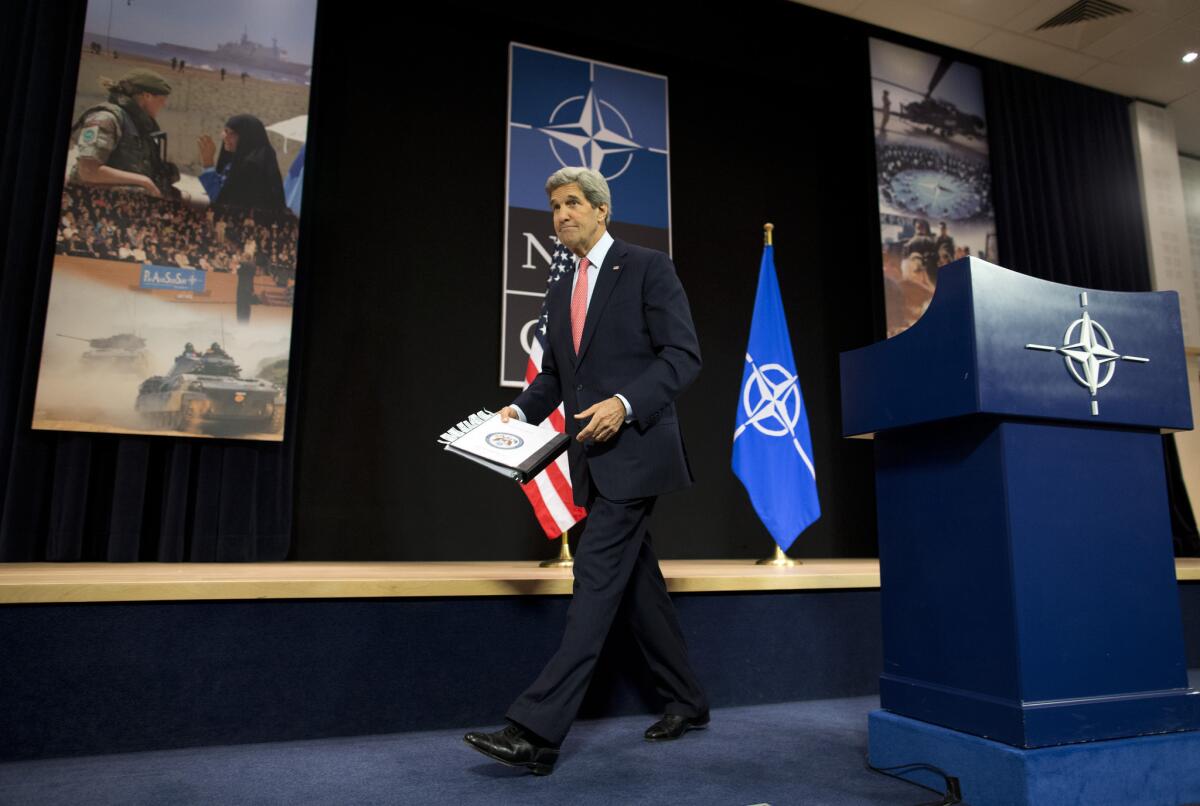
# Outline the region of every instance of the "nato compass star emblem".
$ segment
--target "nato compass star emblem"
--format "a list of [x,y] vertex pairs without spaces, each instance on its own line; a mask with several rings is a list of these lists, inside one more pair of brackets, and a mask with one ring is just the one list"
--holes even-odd
[[1087,308],[1087,293],[1083,291],[1080,295],[1080,306],[1083,310],[1081,317],[1073,321],[1066,329],[1061,346],[1026,344],[1026,349],[1054,352],[1063,356],[1066,368],[1075,381],[1088,390],[1092,398],[1091,411],[1093,416],[1099,415],[1099,406],[1096,397],[1098,391],[1112,380],[1117,360],[1148,364],[1149,358],[1120,354],[1115,351],[1113,341],[1105,328],[1091,318]]
[[750,427],[767,436],[788,438],[815,479],[815,468],[795,434],[795,428],[800,416],[802,405],[797,378],[789,370],[777,363],[770,363],[759,366],[748,352],[744,358],[751,368],[751,372],[743,388],[742,401],[747,419],[735,430],[734,442]]
[[[610,181],[624,173],[632,162],[633,152],[644,148],[632,139],[633,134],[628,122],[616,107],[596,96],[594,89],[589,89],[586,96],[574,96],[559,103],[551,114],[549,124],[537,130],[550,137],[550,146],[558,162],[564,167],[584,166],[601,173]],[[601,168],[608,156],[625,154],[624,162],[614,174],[605,173]],[[574,149],[575,154],[566,160],[560,150],[560,146],[565,149]],[[581,101],[583,106],[575,113],[573,107]],[[559,116],[572,118],[562,122]]]

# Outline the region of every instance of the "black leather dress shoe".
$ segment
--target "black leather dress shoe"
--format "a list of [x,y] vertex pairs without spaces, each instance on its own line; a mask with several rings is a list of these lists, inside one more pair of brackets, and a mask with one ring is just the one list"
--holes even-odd
[[677,739],[689,730],[696,730],[706,728],[710,720],[709,714],[706,712],[696,717],[688,717],[672,714],[666,714],[662,719],[655,723],[646,730],[644,736],[647,741],[663,741]]
[[465,735],[464,741],[477,750],[492,759],[508,766],[528,768],[535,775],[550,775],[559,754],[559,748],[541,744],[532,735],[515,725],[510,725],[504,729],[492,733],[470,732]]

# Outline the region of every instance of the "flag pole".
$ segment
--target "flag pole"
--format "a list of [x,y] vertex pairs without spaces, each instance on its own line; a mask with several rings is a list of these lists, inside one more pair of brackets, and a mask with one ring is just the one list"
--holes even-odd
[[790,567],[802,564],[802,561],[791,558],[786,555],[778,544],[775,544],[775,554],[771,558],[761,559],[756,561],[756,565],[772,566],[779,567]]
[[566,568],[573,567],[573,559],[570,550],[568,538],[568,532],[564,531],[561,535],[561,540],[560,555],[556,558],[542,561],[538,567],[553,567]]
[[[776,542],[775,547],[775,553],[771,558],[761,559],[756,562],[756,565],[772,566],[779,567],[791,567],[801,564],[800,561],[790,558],[784,553],[780,546]],[[773,246],[773,232],[775,225],[767,222],[764,226],[764,246]]]

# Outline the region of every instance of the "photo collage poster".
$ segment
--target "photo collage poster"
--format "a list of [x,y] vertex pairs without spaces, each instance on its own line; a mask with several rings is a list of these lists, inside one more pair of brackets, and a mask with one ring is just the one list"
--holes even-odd
[[132,4],[92,0],[87,9],[32,426],[38,429],[280,441],[283,437],[309,106],[316,0],[216,0],[200,4],[179,0]]
[[974,65],[872,38],[870,48],[878,194],[887,334],[889,338],[907,330],[923,315],[933,297],[940,268],[967,255],[998,263],[983,87],[980,70]]

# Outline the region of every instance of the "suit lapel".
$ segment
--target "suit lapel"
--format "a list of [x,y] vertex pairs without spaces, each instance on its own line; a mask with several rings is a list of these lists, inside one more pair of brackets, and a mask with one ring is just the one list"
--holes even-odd
[[626,251],[624,243],[615,239],[603,262],[589,303],[576,364],[583,360],[604,308],[621,274],[619,270],[613,270],[623,262]]
[[559,280],[549,292],[553,296],[549,302],[549,314],[551,321],[562,320],[549,328],[551,341],[557,343],[560,355],[569,357],[573,364],[576,360],[572,342],[572,335],[570,313],[570,303],[572,287],[575,270],[572,269],[563,273]]

